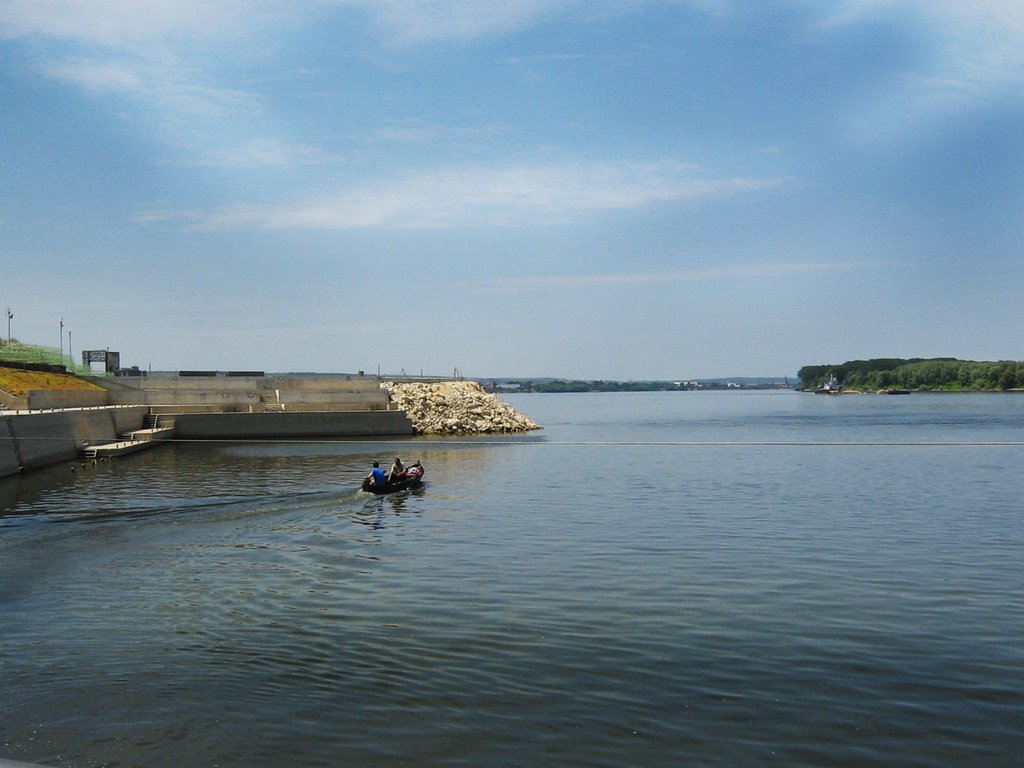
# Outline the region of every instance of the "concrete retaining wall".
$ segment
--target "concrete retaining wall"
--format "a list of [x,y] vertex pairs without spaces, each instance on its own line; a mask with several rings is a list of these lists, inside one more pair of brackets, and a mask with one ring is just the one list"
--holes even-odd
[[388,410],[390,397],[375,378],[330,376],[275,377],[105,377],[93,379],[107,391],[32,391],[27,403],[34,409],[67,409],[3,415],[0,419],[0,477],[74,459],[85,445],[116,441],[120,435],[143,426],[144,417],[151,412],[175,419],[177,438],[220,439],[373,437],[405,436],[414,434],[413,424],[402,410]]
[[330,376],[274,377],[217,376],[209,377],[171,376],[167,377],[127,377],[90,379],[108,389],[107,395],[109,404],[141,404],[156,406],[202,407],[224,411],[244,412],[283,409],[290,410],[340,411],[384,410],[390,399],[374,378]]
[[148,410],[142,407],[120,407],[107,409],[113,420],[114,431],[119,436],[124,434],[130,431],[139,429],[143,426]]
[[[130,407],[113,407],[13,414],[0,417],[0,478],[77,458],[82,447],[118,440],[119,435],[141,428],[149,409],[143,406]],[[233,439],[373,437],[409,436],[413,434],[412,423],[403,411],[362,411],[356,412],[209,413],[181,414],[175,415],[176,437],[187,439]]]
[[28,395],[28,407],[33,410],[87,407],[98,407],[108,405],[107,391],[93,390],[31,390]]
[[221,413],[181,414],[174,417],[177,438],[185,439],[310,438],[404,436],[413,434],[412,423],[402,411],[362,411],[349,412]]
[[[307,393],[281,392],[279,397],[273,395],[268,399],[256,393],[247,394],[197,391],[190,393],[178,392],[169,397],[164,393],[150,392],[140,393],[141,402],[155,409],[170,412],[177,408],[182,411],[230,412],[295,411],[349,411],[388,410],[389,398],[385,391],[381,390],[371,395],[360,393]],[[139,400],[118,398],[125,404]]]
[[0,390],[0,410],[28,410],[28,401],[27,397],[16,396],[4,391]]
[[[26,471],[50,464],[75,458],[84,440],[75,435],[71,421],[65,413],[45,413],[9,417],[20,462]],[[109,417],[103,414],[109,427]]]
[[7,415],[0,417],[0,477],[7,476],[76,458],[80,449],[86,445],[116,440],[120,432],[141,428],[146,414],[145,407],[115,408],[77,409],[61,411]]
[[16,474],[20,471],[21,462],[17,453],[17,445],[9,430],[9,424],[5,418],[0,423],[0,478]]

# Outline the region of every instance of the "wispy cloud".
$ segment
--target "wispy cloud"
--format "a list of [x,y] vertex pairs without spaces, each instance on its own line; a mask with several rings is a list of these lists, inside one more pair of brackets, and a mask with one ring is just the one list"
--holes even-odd
[[273,164],[279,157],[309,158],[309,148],[298,147],[286,151],[281,140],[263,137],[260,127],[265,107],[261,95],[225,78],[223,62],[244,59],[256,41],[300,16],[280,1],[199,0],[0,0],[0,39],[26,39],[35,42],[29,49],[39,72],[48,78],[116,102],[116,113],[124,119],[146,127],[155,137],[201,162],[212,163],[223,157],[236,166],[243,148],[255,149],[260,143],[277,145],[275,151],[250,151],[246,164],[253,165],[261,158]]
[[482,290],[505,293],[516,293],[546,291],[574,288],[605,287],[692,282],[729,279],[767,278],[796,273],[816,273],[842,271],[864,267],[862,262],[785,262],[784,263],[750,264],[666,272],[645,272],[629,273],[556,275],[514,278],[501,278],[482,281],[477,284]]
[[[379,33],[379,39],[395,47],[508,35],[557,17],[628,16],[653,5],[684,5],[710,15],[743,17],[740,4],[726,0],[649,0],[637,3],[608,0],[596,4],[573,0],[325,0],[303,5],[277,0],[0,0],[0,38],[56,39],[78,44],[84,53],[103,51],[123,57],[130,55],[150,64],[172,61],[178,66],[186,51],[191,58],[223,50],[224,45],[237,46],[239,53],[251,47],[253,39],[262,39],[287,27],[301,27],[340,9],[361,13]],[[863,24],[884,16],[905,18],[909,30],[927,36],[935,54],[913,75],[954,90],[953,83],[972,91],[993,91],[1024,80],[1024,4],[1017,0],[842,0],[826,3],[804,1],[826,28]],[[765,5],[791,5],[782,1]]]
[[255,112],[258,108],[258,99],[241,89],[220,87],[203,84],[199,75],[185,67],[177,67],[164,64],[157,66],[147,62],[97,58],[64,58],[43,64],[43,71],[52,78],[96,93],[114,93],[130,96],[170,114],[188,115],[192,117],[224,116],[242,111]]
[[[284,206],[241,206],[215,213],[181,212],[174,215],[198,229],[322,229],[337,230],[380,227],[419,229],[486,226],[513,226],[529,223],[557,223],[576,215],[592,212],[639,209],[669,203],[703,200],[771,189],[785,183],[785,179],[739,178],[706,179],[698,177],[691,165],[670,161],[658,163],[621,163],[599,162],[568,165],[494,168],[474,167],[442,170],[343,191],[333,196]],[[169,218],[165,213],[141,217],[149,220]]]
[[1020,102],[1024,95],[1024,4],[1017,0],[848,0],[835,6],[827,6],[824,28],[838,28],[867,23],[879,19],[897,20],[922,51],[917,61],[894,73],[888,85],[853,106],[856,113],[850,117],[852,130],[868,136],[916,129],[921,122],[1001,101]]
[[490,124],[461,126],[429,124],[415,117],[401,120],[390,120],[369,135],[370,142],[390,145],[457,144],[464,147],[467,142],[474,142],[512,133],[514,128],[506,124]]
[[139,55],[154,56],[165,52],[167,47],[184,43],[198,51],[206,41],[243,40],[255,30],[279,21],[289,4],[275,0],[0,0],[0,38],[39,37],[56,38],[114,51],[132,51]]
[[285,23],[302,24],[336,8],[363,13],[382,41],[393,47],[503,35],[534,25],[541,20],[570,10],[587,8],[577,0],[375,0],[318,0],[312,3],[296,3],[289,0],[0,0],[0,38],[39,36],[58,38],[113,50],[131,50],[139,54],[184,43],[194,48],[210,41],[245,40],[262,31],[271,30]]
[[484,2],[477,0],[335,0],[338,4],[359,8],[370,15],[381,36],[389,45],[402,47],[442,41],[463,40],[505,34],[533,25],[543,18],[560,12],[573,3],[568,0],[491,0]]
[[54,79],[94,92],[135,93],[144,93],[148,88],[147,79],[140,74],[138,67],[112,61],[78,60],[63,60],[49,63],[43,66],[44,72]]
[[299,166],[320,166],[338,163],[344,160],[343,156],[325,151],[315,146],[290,144],[274,138],[253,138],[235,145],[209,148],[201,152],[199,162],[203,164],[225,168],[244,169],[267,168],[293,168]]
[[490,0],[483,2],[479,0],[329,0],[335,4],[359,9],[368,14],[382,41],[393,47],[404,47],[448,41],[455,42],[512,34],[555,18],[570,16],[577,20],[629,16],[651,5],[684,5],[713,16],[728,15],[735,11],[736,0],[602,0]]

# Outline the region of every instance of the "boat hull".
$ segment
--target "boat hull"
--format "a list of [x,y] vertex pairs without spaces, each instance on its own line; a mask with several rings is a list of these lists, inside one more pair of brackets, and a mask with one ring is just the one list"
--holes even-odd
[[412,488],[416,488],[422,486],[425,472],[421,471],[417,473],[407,473],[400,478],[384,485],[375,485],[370,483],[369,478],[364,479],[362,485],[362,490],[368,492],[376,494],[385,494]]

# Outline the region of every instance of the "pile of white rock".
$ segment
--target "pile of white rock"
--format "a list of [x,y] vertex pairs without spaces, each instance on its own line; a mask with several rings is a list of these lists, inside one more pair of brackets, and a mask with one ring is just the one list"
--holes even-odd
[[470,381],[455,381],[432,383],[402,383],[385,381],[380,385],[389,392],[392,403],[398,408],[406,412],[417,433],[447,435],[522,432],[542,428],[528,417],[520,413],[494,395],[486,392],[478,383]]

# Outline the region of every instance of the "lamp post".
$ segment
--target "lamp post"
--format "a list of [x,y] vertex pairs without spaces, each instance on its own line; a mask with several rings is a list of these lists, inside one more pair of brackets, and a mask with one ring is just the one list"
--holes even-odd
[[14,316],[9,306],[6,311],[7,322],[8,326],[8,346],[11,342],[11,320]]
[[73,355],[72,346],[72,339],[71,332],[69,329],[67,333],[68,337],[69,361],[72,374],[74,373],[76,368]]
[[59,346],[60,363],[63,364],[63,334],[64,325],[63,320],[61,317],[59,326],[60,332],[60,348]]

